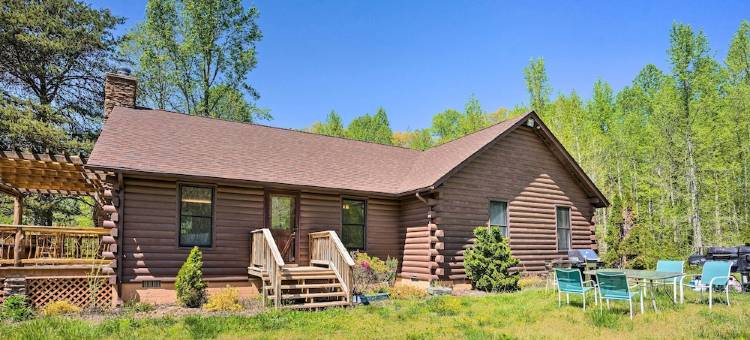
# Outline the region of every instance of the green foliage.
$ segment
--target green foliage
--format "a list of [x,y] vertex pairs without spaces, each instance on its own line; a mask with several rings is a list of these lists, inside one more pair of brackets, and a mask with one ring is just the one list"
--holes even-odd
[[385,292],[384,288],[391,286],[395,281],[398,262],[396,259],[390,257],[384,261],[374,256],[370,256],[364,252],[355,252],[353,255],[355,261],[355,265],[353,269],[353,289],[356,294],[361,294],[381,292]]
[[149,303],[137,301],[135,300],[129,300],[131,301],[127,301],[124,305],[125,310],[133,312],[141,312],[141,313],[154,311],[155,307],[154,305]]
[[41,313],[44,316],[56,316],[65,315],[78,314],[81,312],[81,308],[77,306],[66,300],[61,300],[52,302],[46,305],[42,308]]
[[239,290],[228,286],[215,294],[210,295],[207,302],[204,306],[204,309],[211,311],[215,311],[234,312],[239,311],[243,309],[239,302]]
[[[750,295],[737,293],[732,296],[733,306],[716,304],[709,314],[705,304],[687,303],[673,308],[668,296],[661,295],[658,306],[664,306],[656,315],[652,311],[636,316],[633,321],[629,320],[627,303],[613,301],[611,311],[598,312],[600,308],[589,308],[584,312],[576,305],[558,307],[556,297],[542,289],[503,294],[491,294],[473,297],[443,297],[444,301],[434,302],[430,299],[396,300],[363,308],[335,308],[314,312],[283,310],[268,310],[252,316],[227,315],[138,318],[128,315],[114,316],[98,322],[73,318],[40,318],[20,323],[7,323],[0,327],[0,339],[163,339],[206,339],[243,338],[286,339],[346,337],[353,338],[392,337],[396,338],[419,337],[429,339],[456,338],[549,338],[551,334],[571,334],[584,339],[608,337],[622,339],[642,338],[644,333],[656,338],[708,338],[741,339],[750,337],[750,330],[746,328],[747,309],[742,307],[750,303]],[[698,293],[688,290],[687,302],[698,298]]]
[[247,99],[258,100],[259,94],[246,81],[246,77],[257,65],[255,45],[263,37],[257,24],[258,12],[256,7],[245,8],[240,0],[151,0],[147,3],[145,20],[131,32],[129,41],[121,46],[121,51],[135,66],[135,73],[139,78],[140,101],[143,105],[185,112],[191,114],[247,122],[271,118],[267,110],[260,109]]
[[200,307],[206,301],[207,293],[206,289],[207,285],[202,279],[202,255],[197,245],[191,251],[185,262],[182,266],[177,275],[175,283],[175,288],[178,301],[184,306],[194,308]]
[[530,61],[528,66],[524,68],[524,77],[530,97],[530,105],[532,110],[534,110],[543,117],[545,116],[547,106],[549,101],[549,97],[551,93],[551,89],[545,67],[543,58],[533,59],[533,57]]
[[111,70],[115,57],[114,50],[120,39],[113,36],[114,28],[124,20],[113,15],[107,10],[95,10],[85,2],[72,0],[20,1],[3,1],[0,19],[0,77],[0,150],[15,147],[29,148],[38,151],[67,151],[75,153],[88,151],[97,133],[102,115],[102,98],[101,93],[104,72]]
[[386,112],[383,108],[379,108],[376,114],[372,116],[368,114],[355,118],[349,125],[346,131],[346,136],[352,139],[388,145],[392,144],[392,131],[390,127]]
[[517,266],[519,262],[511,254],[510,246],[507,239],[502,234],[500,227],[492,226],[494,227],[478,227],[474,229],[474,234],[476,239],[472,248],[465,251],[464,266],[468,278],[472,281],[472,285],[476,288],[485,291],[513,291],[519,288],[518,284],[520,276],[519,272],[511,272],[511,267]]
[[31,319],[34,315],[34,312],[29,304],[25,295],[12,295],[12,296],[5,298],[0,308],[0,320],[22,321]]
[[341,116],[337,113],[333,109],[328,115],[325,122],[316,122],[309,130],[310,132],[329,136],[340,137],[345,137],[346,133]]

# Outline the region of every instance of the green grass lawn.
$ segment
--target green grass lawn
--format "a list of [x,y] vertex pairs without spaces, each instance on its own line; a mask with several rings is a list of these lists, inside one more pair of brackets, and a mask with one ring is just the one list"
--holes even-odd
[[331,338],[404,338],[408,339],[457,338],[480,339],[525,338],[703,338],[750,339],[750,294],[732,294],[732,306],[716,303],[712,312],[705,304],[696,304],[693,300],[698,296],[691,291],[685,305],[674,305],[664,296],[659,301],[660,313],[649,310],[643,315],[638,314],[632,322],[627,315],[627,304],[615,303],[613,311],[600,311],[596,308],[580,309],[580,297],[571,297],[571,305],[558,308],[556,293],[536,289],[516,293],[496,294],[478,297],[442,297],[416,301],[389,301],[375,305],[315,312],[293,311],[268,311],[252,317],[226,316],[196,316],[180,318],[137,319],[122,316],[97,323],[69,318],[41,318],[25,322],[0,326],[0,339],[32,339],[51,338],[74,339],[131,338],[159,339],[164,338],[283,338],[288,339]]

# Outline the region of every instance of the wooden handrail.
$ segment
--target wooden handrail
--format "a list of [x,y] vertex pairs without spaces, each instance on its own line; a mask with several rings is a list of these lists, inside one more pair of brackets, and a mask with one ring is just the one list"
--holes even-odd
[[[277,308],[281,303],[281,291],[280,287],[282,279],[281,275],[282,269],[285,264],[271,233],[268,228],[252,230],[251,235],[251,258],[250,260],[251,266],[262,268],[267,274],[272,289],[275,296],[274,303]],[[262,291],[262,296],[266,296],[265,286]],[[265,279],[262,283],[265,285]]]
[[19,225],[7,224],[0,224],[0,231],[14,231],[20,228],[22,230],[26,232],[49,233],[60,233],[74,235],[72,234],[103,235],[110,235],[110,229],[99,227],[76,227],[54,226]]
[[39,226],[0,224],[0,265],[9,264],[18,267],[28,264],[82,264],[103,263],[107,261],[98,261],[102,255],[102,237],[110,235],[111,231],[105,228],[91,228],[48,226]]
[[309,236],[310,262],[326,262],[333,269],[342,285],[342,287],[347,296],[347,300],[351,303],[353,276],[353,267],[355,263],[351,256],[344,246],[337,234],[333,231],[325,231],[310,233]]

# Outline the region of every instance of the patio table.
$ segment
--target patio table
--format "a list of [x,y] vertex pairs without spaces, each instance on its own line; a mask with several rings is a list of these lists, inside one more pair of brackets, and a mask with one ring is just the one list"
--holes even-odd
[[[662,272],[651,270],[618,269],[606,269],[589,270],[583,272],[584,274],[591,275],[596,275],[596,273],[610,273],[617,272],[624,273],[627,277],[640,282],[648,282],[651,292],[652,306],[656,312],[657,308],[655,300],[655,295],[654,282],[662,280],[667,280],[676,278],[680,278],[685,275],[684,273],[672,272]],[[641,284],[642,289],[641,293],[641,297],[645,294],[646,286]],[[642,314],[643,310],[641,310]]]

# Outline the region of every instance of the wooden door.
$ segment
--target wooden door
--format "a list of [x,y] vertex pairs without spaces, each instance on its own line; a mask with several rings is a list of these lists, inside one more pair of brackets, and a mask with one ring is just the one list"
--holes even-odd
[[272,193],[268,195],[267,206],[267,224],[271,232],[279,250],[285,262],[290,263],[295,263],[297,230],[297,211],[298,199],[296,195]]

